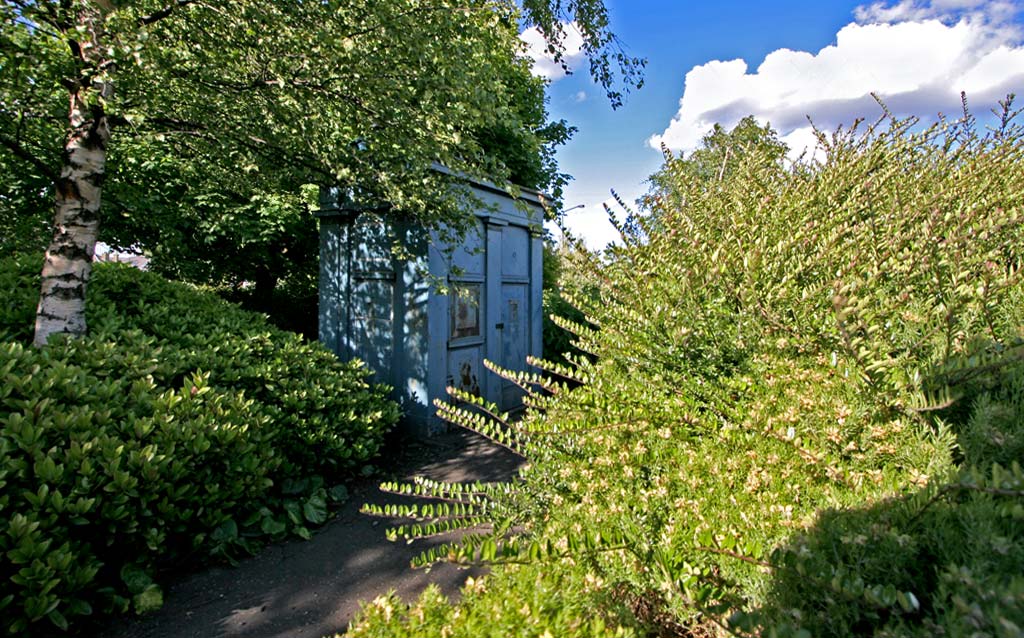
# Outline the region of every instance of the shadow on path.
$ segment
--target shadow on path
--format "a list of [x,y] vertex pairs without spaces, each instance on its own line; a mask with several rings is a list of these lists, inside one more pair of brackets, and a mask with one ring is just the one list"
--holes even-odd
[[[362,503],[396,501],[378,491],[379,479],[354,485],[350,499],[310,541],[290,541],[268,546],[257,556],[243,561],[236,567],[215,567],[165,583],[165,604],[160,611],[144,617],[116,619],[100,638],[319,637],[346,630],[361,601],[368,601],[392,589],[410,603],[429,583],[436,583],[447,596],[455,596],[467,577],[480,573],[475,570],[461,570],[446,564],[436,566],[428,573],[408,567],[411,559],[430,546],[444,543],[444,538],[411,544],[387,542],[384,531],[389,521],[358,514]],[[442,481],[505,481],[514,475],[520,459],[480,437],[460,430],[425,441],[406,441],[392,449],[400,450],[396,458],[383,457],[379,462],[395,468],[394,477],[406,480],[418,475]]]

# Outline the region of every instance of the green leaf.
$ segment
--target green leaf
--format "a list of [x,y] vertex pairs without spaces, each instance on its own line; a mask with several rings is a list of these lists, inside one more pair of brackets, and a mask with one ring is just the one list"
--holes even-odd
[[136,613],[140,615],[150,613],[159,609],[163,606],[163,596],[160,588],[156,584],[148,586],[144,591],[133,596],[132,601],[132,605]]
[[284,503],[285,510],[289,519],[293,524],[298,525],[303,522],[303,507],[297,500],[289,500]]
[[231,541],[238,538],[238,527],[233,519],[228,519],[218,526],[211,535],[211,538],[216,542],[222,543]]
[[286,528],[286,524],[282,521],[277,520],[271,517],[264,517],[261,522],[261,530],[266,534],[272,536],[276,536],[285,532]]
[[140,594],[153,584],[153,580],[147,572],[140,567],[134,564],[126,564],[121,568],[120,575],[122,580],[131,594]]
[[282,483],[282,493],[287,496],[293,496],[305,493],[309,484],[308,478],[296,479],[287,478]]
[[327,507],[324,498],[318,495],[315,495],[307,500],[303,507],[303,514],[308,522],[318,525],[323,524],[327,519]]
[[56,626],[63,631],[67,631],[69,627],[67,619],[58,610],[54,609],[47,614],[47,618]]
[[343,483],[330,488],[329,495],[332,502],[340,504],[348,500],[349,494],[347,487]]

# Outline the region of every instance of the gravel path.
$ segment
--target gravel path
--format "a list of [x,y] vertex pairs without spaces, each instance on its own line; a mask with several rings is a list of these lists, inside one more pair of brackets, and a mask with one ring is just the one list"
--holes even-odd
[[[165,582],[165,604],[160,611],[144,617],[118,619],[98,635],[104,638],[320,637],[344,631],[361,603],[394,589],[406,601],[411,601],[430,583],[436,583],[449,596],[455,595],[467,577],[476,573],[445,564],[434,567],[429,573],[408,567],[411,559],[432,544],[421,540],[411,545],[388,542],[383,534],[388,522],[359,514],[362,503],[395,501],[377,490],[379,479],[356,484],[349,500],[329,523],[317,531],[311,541],[291,541],[268,546],[257,556],[243,561],[236,567],[216,567]],[[378,462],[390,466],[396,478],[408,479],[418,475],[445,481],[505,480],[513,476],[519,462],[515,456],[480,437],[464,432],[451,432],[423,442],[404,441],[391,447],[400,452]],[[444,539],[430,542],[441,545]]]

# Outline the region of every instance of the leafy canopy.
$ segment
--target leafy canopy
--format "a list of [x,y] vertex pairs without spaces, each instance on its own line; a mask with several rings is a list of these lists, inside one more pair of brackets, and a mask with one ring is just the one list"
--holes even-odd
[[[102,107],[116,129],[104,199],[112,205],[105,221],[118,220],[104,235],[115,244],[126,245],[146,239],[178,204],[228,224],[233,220],[224,210],[258,209],[277,223],[288,223],[258,204],[261,197],[286,192],[295,196],[299,184],[309,182],[354,185],[428,221],[449,217],[457,207],[443,195],[443,178],[428,170],[435,161],[463,173],[557,189],[563,179],[554,168],[551,145],[565,140],[569,129],[562,123],[547,123],[542,82],[530,76],[517,35],[520,18],[558,39],[565,19],[575,18],[582,31],[603,83],[611,88],[615,77],[608,67],[612,38],[602,2],[556,3],[526,2],[523,14],[508,1],[370,0],[271,3],[255,1],[141,0],[100,3],[6,0],[0,6],[0,160],[15,173],[5,180],[0,204],[21,218],[45,207],[43,194],[59,171],[69,89],[83,86],[91,103]],[[625,79],[635,81],[640,61],[620,60]],[[212,230],[202,236],[212,244],[220,236]],[[237,246],[257,238],[243,231]],[[82,50],[91,48],[100,54],[82,58]],[[98,19],[84,19],[98,7]],[[108,82],[105,96],[95,88]]]
[[689,154],[681,153],[674,155],[664,147],[665,165],[650,178],[651,191],[644,199],[644,206],[651,209],[666,206],[667,202],[659,203],[659,198],[669,198],[679,194],[671,175],[685,173],[710,188],[714,182],[722,183],[741,167],[745,159],[755,156],[765,163],[780,167],[789,149],[769,124],[760,125],[753,116],[747,115],[730,130],[716,123],[702,139],[699,147]]
[[544,81],[531,75],[517,32],[523,24],[535,25],[549,37],[556,53],[570,20],[582,32],[594,75],[617,104],[630,85],[638,85],[642,61],[625,56],[610,31],[603,2],[525,2],[521,10],[511,1],[337,0],[322,3],[182,0],[137,0],[113,2],[3,1],[0,10],[0,248],[30,250],[44,246],[52,232],[52,186],[61,169],[69,90],[83,92],[115,129],[107,153],[100,240],[123,250],[145,250],[154,269],[178,279],[229,286],[256,280],[256,306],[266,310],[264,298],[283,280],[298,290],[310,290],[316,278],[317,226],[309,211],[314,199],[300,190],[304,183],[333,184],[360,189],[364,197],[386,201],[425,222],[458,225],[466,205],[445,187],[448,178],[430,170],[435,161],[466,174],[548,191],[557,204],[568,176],[558,171],[553,151],[574,132],[564,121],[548,121]]

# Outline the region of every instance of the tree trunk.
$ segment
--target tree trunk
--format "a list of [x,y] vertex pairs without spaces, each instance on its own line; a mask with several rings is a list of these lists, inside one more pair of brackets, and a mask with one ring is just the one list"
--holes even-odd
[[252,297],[252,308],[260,312],[270,314],[273,309],[274,292],[279,278],[273,274],[267,266],[256,266],[253,273],[254,279],[254,287]]
[[53,238],[46,252],[42,273],[41,293],[36,315],[34,346],[45,346],[52,335],[80,336],[86,333],[85,305],[86,287],[91,274],[92,262],[99,230],[101,194],[111,131],[104,104],[114,94],[111,80],[97,78],[99,70],[107,66],[100,41],[106,13],[113,10],[109,0],[98,0],[78,6],[75,24],[64,25],[62,33],[77,32],[78,37],[69,38],[67,43],[78,70],[77,76],[66,79],[69,92],[69,129],[63,152],[61,172],[55,183],[55,213]]
[[[85,305],[86,287],[91,273],[93,256],[99,230],[101,193],[105,170],[107,146],[110,138],[110,125],[101,106],[89,106],[82,95],[89,89],[83,88],[73,92],[70,98],[70,132],[64,148],[62,170],[56,183],[54,236],[47,250],[43,267],[40,299],[37,309],[34,343],[37,347],[45,345],[54,334],[82,335],[86,332]],[[99,88],[100,94],[109,94],[112,87],[108,84]]]

